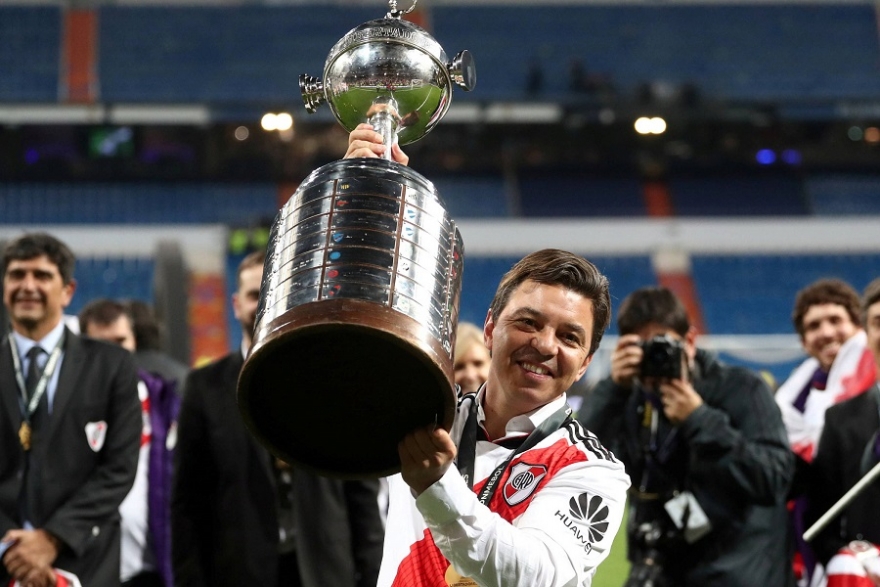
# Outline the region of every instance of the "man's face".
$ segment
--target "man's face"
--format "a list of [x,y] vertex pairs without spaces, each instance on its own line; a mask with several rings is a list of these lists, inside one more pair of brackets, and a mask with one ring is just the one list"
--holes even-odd
[[89,337],[107,341],[118,345],[134,353],[136,349],[135,337],[130,319],[125,315],[120,315],[115,321],[110,324],[106,325],[90,322],[87,326],[85,334]]
[[527,413],[557,398],[585,373],[591,359],[589,352],[593,329],[593,305],[591,300],[563,286],[541,284],[527,280],[515,290],[495,322],[489,313],[484,329],[487,347],[493,352],[486,392],[492,396],[491,401],[502,402],[509,413]]
[[868,340],[868,346],[872,352],[879,371],[880,369],[880,301],[868,306],[865,318],[866,322],[865,326]]
[[842,345],[859,331],[859,327],[854,323],[844,307],[838,304],[829,303],[811,306],[804,315],[802,322],[803,326],[802,343],[804,350],[811,356],[818,360],[822,369],[828,372]]
[[234,315],[241,325],[243,333],[249,341],[253,335],[255,326],[256,314],[259,303],[263,267],[254,265],[245,269],[240,273],[239,288],[232,296]]
[[61,320],[64,309],[70,304],[75,288],[75,282],[64,284],[57,266],[45,254],[29,260],[11,260],[4,274],[4,303],[10,315],[13,324],[28,331],[40,330],[54,327]]

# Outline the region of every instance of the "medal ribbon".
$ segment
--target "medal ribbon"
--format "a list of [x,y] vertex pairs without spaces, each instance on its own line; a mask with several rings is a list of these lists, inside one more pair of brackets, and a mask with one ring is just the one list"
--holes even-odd
[[8,337],[10,342],[16,378],[21,393],[20,406],[24,420],[29,426],[31,417],[35,412],[52,376],[53,376],[61,355],[66,334],[62,333],[43,369],[41,376],[35,388],[32,396],[28,403],[25,381],[15,336],[11,335]]
[[[490,501],[505,470],[516,456],[532,448],[553,433],[571,421],[571,408],[566,404],[554,413],[535,428],[518,448],[492,472],[478,496],[479,502],[485,505]],[[476,454],[477,416],[478,408],[475,394],[468,394],[472,401],[467,421],[465,423],[459,449],[459,456],[456,462],[458,469],[467,483],[469,488],[473,490],[473,484]]]

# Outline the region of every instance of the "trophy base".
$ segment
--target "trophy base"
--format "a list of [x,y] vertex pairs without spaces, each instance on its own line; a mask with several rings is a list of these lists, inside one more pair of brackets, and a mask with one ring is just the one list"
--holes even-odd
[[300,305],[275,318],[262,332],[270,333],[256,343],[245,363],[239,380],[238,404],[249,430],[278,458],[327,476],[352,479],[384,476],[400,471],[397,445],[406,434],[419,427],[435,424],[449,430],[452,424],[456,402],[450,359],[422,324],[391,309],[360,300],[340,299]]

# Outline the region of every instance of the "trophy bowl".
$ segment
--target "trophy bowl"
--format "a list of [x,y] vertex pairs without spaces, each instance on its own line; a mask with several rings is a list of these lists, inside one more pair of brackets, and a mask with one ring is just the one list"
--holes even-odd
[[379,158],[342,160],[322,166],[308,177],[279,213],[272,228],[265,264],[253,344],[239,379],[238,404],[245,421],[256,437],[281,459],[303,465],[325,475],[356,478],[390,474],[399,469],[397,445],[404,435],[422,425],[451,427],[456,399],[453,380],[452,360],[463,269],[463,241],[430,182],[406,166]]
[[[387,139],[396,140],[402,145],[416,141],[429,132],[446,113],[450,104],[453,82],[468,92],[476,85],[476,72],[473,58],[467,50],[461,51],[450,62],[441,46],[424,30],[392,12],[384,18],[367,22],[351,30],[333,46],[325,62],[323,82],[304,73],[299,79],[304,104],[309,112],[315,112],[319,105],[326,102],[341,125],[350,133],[358,124],[369,121]],[[386,124],[394,127],[390,133],[384,128]]]
[[[343,159],[323,166],[308,176],[277,215],[270,234],[253,343],[239,378],[238,404],[245,423],[260,442],[281,459],[332,477],[364,479],[399,472],[398,444],[408,432],[425,425],[451,428],[457,400],[452,367],[464,261],[462,237],[432,183],[409,167],[390,160],[390,148],[384,158]],[[300,78],[303,100],[310,113],[327,101],[340,124],[349,131],[369,121],[388,143],[411,143],[430,131],[449,109],[453,83],[470,90],[475,82],[473,61],[465,50],[449,63],[441,47],[423,29],[403,20],[394,8],[387,16],[352,29],[332,49],[326,61],[323,82],[305,75]]]

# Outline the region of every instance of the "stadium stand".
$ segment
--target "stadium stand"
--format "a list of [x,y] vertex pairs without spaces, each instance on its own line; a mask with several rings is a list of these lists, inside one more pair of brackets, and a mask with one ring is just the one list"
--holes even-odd
[[0,52],[0,102],[56,102],[58,98],[59,63],[61,28],[60,9],[56,6],[0,6],[0,38],[2,45]]
[[606,178],[584,177],[572,172],[562,173],[552,170],[539,173],[533,172],[524,173],[519,180],[519,192],[522,215],[528,217],[561,217],[565,218],[606,216],[611,217],[638,217],[647,215],[640,181],[635,177],[621,178]]
[[86,257],[77,260],[75,271],[77,289],[67,313],[75,315],[91,300],[101,297],[135,299],[152,303],[153,293],[154,262],[152,258],[144,257]]
[[244,224],[251,221],[270,221],[278,211],[276,187],[270,183],[238,184],[176,183],[86,183],[64,184],[29,183],[0,183],[0,216],[4,224],[161,224],[210,223]]
[[383,16],[377,10],[337,6],[244,6],[195,7],[103,6],[100,10],[101,97],[106,101],[191,102],[274,102],[286,104],[299,95],[298,76],[306,71],[321,75],[327,52],[349,29],[363,21]]
[[880,275],[880,253],[873,254],[782,255],[692,255],[692,274],[700,297],[708,330],[714,334],[773,334],[794,332],[790,319],[792,307],[797,291],[816,280],[825,277],[836,277],[847,281],[860,292],[874,278]]
[[[582,60],[587,71],[606,76],[618,90],[632,93],[644,83],[695,84],[701,93],[715,98],[752,101],[796,101],[872,98],[880,93],[880,78],[876,74],[876,56],[880,50],[872,4],[827,2],[814,4],[610,5],[451,5],[431,7],[429,17],[438,40],[452,54],[464,48],[479,49],[480,92],[459,96],[460,100],[524,99],[529,64],[540,63],[545,81],[542,91],[548,98],[567,99],[571,60]],[[99,6],[99,99],[108,102],[287,103],[298,94],[297,77],[304,72],[320,75],[325,54],[354,25],[383,16],[381,8],[312,4],[292,6],[247,4],[222,6]],[[4,38],[4,51],[0,52],[0,100],[57,102],[58,98],[61,10],[45,6],[5,6],[0,9],[0,38]]]
[[803,216],[809,213],[805,196],[799,179],[794,176],[766,176],[759,175],[744,177],[728,177],[674,178],[669,181],[672,202],[676,215],[685,217],[706,216]]
[[814,176],[806,179],[804,187],[812,212],[816,215],[825,216],[880,214],[880,177],[864,175],[838,175]]
[[451,217],[456,218],[501,218],[513,215],[510,209],[508,190],[499,176],[484,175],[480,176],[467,176],[450,175],[439,178],[433,182]]
[[[582,58],[587,70],[607,74],[618,88],[630,91],[642,83],[657,80],[675,83],[694,82],[707,95],[739,100],[790,100],[868,97],[880,91],[880,78],[875,74],[878,45],[874,11],[870,3],[767,4],[678,4],[650,5],[447,6],[434,8],[432,19],[440,41],[452,47],[480,46],[481,96],[497,99],[513,93],[523,95],[528,62],[538,60],[545,71],[545,92],[551,96],[563,94],[567,89],[570,58]],[[510,40],[526,38],[535,40],[521,45]],[[461,23],[480,23],[480,27],[463,27]],[[463,99],[480,99],[476,94]]]

